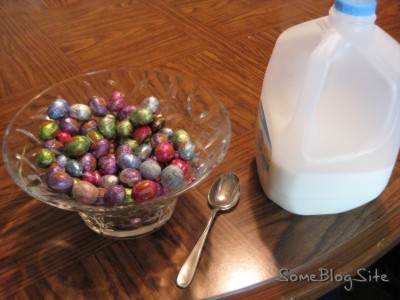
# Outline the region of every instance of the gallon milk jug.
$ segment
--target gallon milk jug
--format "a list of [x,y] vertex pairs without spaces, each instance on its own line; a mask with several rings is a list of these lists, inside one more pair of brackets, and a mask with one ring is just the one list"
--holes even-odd
[[400,145],[400,45],[375,24],[376,0],[337,0],[329,11],[329,15],[290,28],[281,34],[276,43],[266,73],[262,89],[257,129],[257,167],[260,181],[264,191],[270,199],[285,209],[296,214],[307,215],[339,213],[362,205],[378,197],[387,185],[396,161]]

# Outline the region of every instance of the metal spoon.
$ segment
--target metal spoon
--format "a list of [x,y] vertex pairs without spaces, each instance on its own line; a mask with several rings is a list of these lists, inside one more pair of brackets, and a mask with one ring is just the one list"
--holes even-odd
[[196,244],[184,263],[177,277],[177,285],[182,288],[186,288],[191,282],[198,264],[201,253],[210,228],[218,211],[224,211],[230,209],[238,202],[240,193],[240,184],[238,176],[234,173],[225,173],[218,178],[213,184],[208,195],[208,202],[213,207],[212,214],[204,231]]

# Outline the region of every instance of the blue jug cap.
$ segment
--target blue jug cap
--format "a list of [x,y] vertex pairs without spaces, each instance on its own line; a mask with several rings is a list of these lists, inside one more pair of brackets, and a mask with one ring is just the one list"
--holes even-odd
[[355,16],[370,16],[374,14],[376,10],[376,0],[336,0],[334,4],[335,9],[340,12],[350,15]]

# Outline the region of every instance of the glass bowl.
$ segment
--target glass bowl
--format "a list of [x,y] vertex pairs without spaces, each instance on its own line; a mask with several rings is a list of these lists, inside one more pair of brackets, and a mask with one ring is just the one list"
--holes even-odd
[[[230,142],[231,128],[229,117],[223,105],[214,94],[193,81],[172,72],[163,72],[151,70],[125,69],[97,71],[74,77],[51,86],[30,100],[16,115],[7,128],[3,142],[3,158],[8,171],[19,187],[33,197],[45,203],[59,208],[78,212],[88,227],[97,233],[111,238],[130,238],[152,233],[167,222],[174,212],[178,196],[196,185],[209,175],[212,170],[219,165],[227,151]],[[45,169],[38,168],[34,161],[34,154],[42,145],[38,138],[39,123],[47,119],[47,107],[56,99],[60,97],[66,99],[70,104],[79,103],[87,104],[89,98],[93,96],[101,96],[106,99],[116,90],[124,93],[131,104],[138,105],[145,97],[156,96],[160,103],[159,110],[164,116],[166,121],[165,126],[174,129],[184,129],[189,133],[191,140],[195,145],[195,158],[188,163],[192,180],[187,180],[179,189],[158,197],[148,202],[123,206],[108,207],[79,203],[66,194],[56,193],[50,190],[45,183]]]

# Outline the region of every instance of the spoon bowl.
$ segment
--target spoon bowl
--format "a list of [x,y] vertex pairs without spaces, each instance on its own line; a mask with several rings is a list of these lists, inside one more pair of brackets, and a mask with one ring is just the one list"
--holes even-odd
[[208,204],[215,209],[222,210],[222,211],[230,209],[236,205],[239,199],[240,189],[240,185],[238,176],[234,173],[225,173],[216,180],[213,184],[208,194]]

